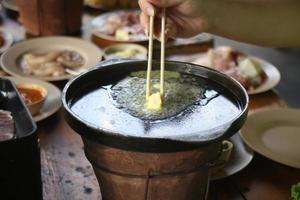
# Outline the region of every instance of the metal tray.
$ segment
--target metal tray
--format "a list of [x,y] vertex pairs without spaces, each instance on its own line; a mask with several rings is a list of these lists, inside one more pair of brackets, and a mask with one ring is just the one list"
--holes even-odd
[[30,113],[16,89],[13,83],[9,80],[4,78],[0,78],[0,109],[7,110],[11,112],[15,122],[15,126],[16,130],[14,138],[12,139],[0,142],[0,199],[42,199],[40,156],[38,141],[36,132],[37,128],[35,123],[32,118]]

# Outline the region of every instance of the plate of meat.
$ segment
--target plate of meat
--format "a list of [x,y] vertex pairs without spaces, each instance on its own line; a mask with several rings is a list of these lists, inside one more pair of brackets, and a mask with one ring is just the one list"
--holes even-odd
[[102,58],[102,51],[95,45],[86,41],[77,38],[57,36],[58,37],[45,37],[27,40],[23,42],[18,43],[2,54],[1,63],[3,70],[10,75],[21,77],[26,77],[50,81],[59,81],[68,79],[73,76],[67,70],[77,71],[81,71],[97,64]]
[[272,64],[264,60],[257,57],[249,56],[245,54],[235,50],[230,47],[225,46],[221,46],[214,49],[211,49],[207,52],[190,60],[190,62],[204,66],[213,68],[226,74],[230,76],[235,79],[243,85],[249,94],[256,94],[260,93],[265,92],[273,88],[279,83],[280,79],[280,73],[276,67]]
[[116,43],[129,42],[142,42],[147,41],[147,37],[144,32],[142,25],[140,23],[139,17],[140,11],[134,10],[119,10],[117,11],[109,12],[101,15],[92,20],[91,24],[93,37],[95,37],[103,43],[110,44]]

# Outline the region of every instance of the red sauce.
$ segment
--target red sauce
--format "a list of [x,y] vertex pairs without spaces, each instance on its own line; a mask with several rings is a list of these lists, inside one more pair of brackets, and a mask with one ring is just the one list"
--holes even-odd
[[43,96],[39,90],[31,88],[23,88],[17,87],[18,90],[23,97],[26,104],[29,104],[40,101],[43,97]]

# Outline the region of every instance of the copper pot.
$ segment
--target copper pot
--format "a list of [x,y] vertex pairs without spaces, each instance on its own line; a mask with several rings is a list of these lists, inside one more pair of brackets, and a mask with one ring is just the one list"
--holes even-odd
[[[237,132],[246,120],[248,107],[248,97],[246,91],[238,82],[223,74],[212,69],[187,63],[173,62],[169,61],[165,63],[167,70],[191,73],[204,79],[213,87],[219,87],[221,91],[225,91],[237,102],[240,111],[237,116],[229,119],[225,124],[219,125],[216,118],[211,118],[211,127],[203,132],[192,133],[192,135],[169,138],[158,138],[127,135],[113,130],[113,126],[109,128],[100,127],[82,116],[86,110],[76,114],[72,108],[72,104],[80,99],[93,109],[88,101],[92,98],[85,98],[86,95],[103,85],[113,83],[133,71],[146,70],[147,61],[114,61],[110,60],[103,63],[89,71],[76,77],[64,87],[62,99],[67,121],[73,129],[81,135],[84,143],[84,149],[86,156],[94,168],[104,200],[197,200],[206,198],[210,174],[210,163],[216,161],[221,151],[221,141]],[[154,70],[159,67],[159,62],[153,61]],[[87,113],[91,116],[91,109]]]
[[210,169],[209,164],[216,160],[220,151],[220,143],[216,142],[209,145],[205,145],[193,150],[176,152],[162,153],[153,153],[129,151],[110,147],[99,143],[94,140],[87,139],[83,137],[85,153],[92,165],[100,186],[102,194],[102,198],[106,200],[156,200],[160,199],[167,200],[198,200],[206,198],[210,174]]

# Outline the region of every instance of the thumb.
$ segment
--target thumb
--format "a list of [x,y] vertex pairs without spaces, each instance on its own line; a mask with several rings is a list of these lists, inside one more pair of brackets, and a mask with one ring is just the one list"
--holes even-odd
[[165,7],[169,7],[177,5],[183,2],[185,0],[145,0],[152,4],[156,6],[157,7],[161,7],[159,8]]
[[[174,23],[170,18],[166,18],[165,33],[164,31],[165,37],[166,42],[169,38],[176,38],[177,34],[177,27]],[[156,26],[155,27],[154,35],[155,39],[156,39],[160,41],[161,35],[161,27],[162,26],[158,25]],[[158,22],[158,20],[155,21]]]

